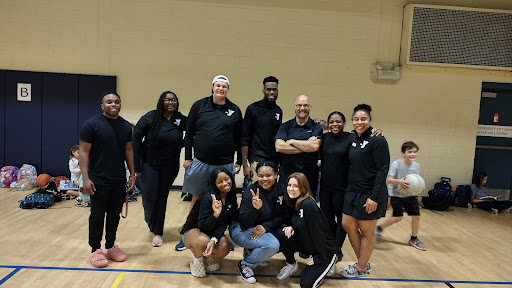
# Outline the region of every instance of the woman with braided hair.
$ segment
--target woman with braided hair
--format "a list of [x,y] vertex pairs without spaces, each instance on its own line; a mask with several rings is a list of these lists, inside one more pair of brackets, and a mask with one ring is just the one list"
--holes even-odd
[[179,169],[180,152],[183,146],[183,133],[186,127],[186,117],[178,111],[179,103],[176,94],[170,91],[165,91],[160,96],[155,110],[150,111],[140,118],[133,131],[133,145],[136,175],[140,175],[142,180],[141,185],[145,220],[153,237],[152,244],[156,248],[164,244],[162,239],[168,194],[171,186],[177,176]]

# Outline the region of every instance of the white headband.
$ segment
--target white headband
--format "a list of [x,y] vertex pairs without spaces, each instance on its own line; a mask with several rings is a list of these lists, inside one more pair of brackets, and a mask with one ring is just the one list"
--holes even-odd
[[212,81],[212,86],[215,82],[220,81],[225,82],[228,86],[230,85],[229,80],[226,76],[222,75],[218,75],[214,77]]

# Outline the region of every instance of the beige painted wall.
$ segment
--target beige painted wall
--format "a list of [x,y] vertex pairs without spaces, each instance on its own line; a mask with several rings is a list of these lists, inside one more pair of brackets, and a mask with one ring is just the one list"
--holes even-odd
[[[154,107],[161,92],[168,89],[177,93],[181,104],[180,110],[186,114],[194,101],[209,95],[211,79],[217,74],[226,74],[231,80],[231,89],[228,97],[244,111],[247,105],[261,98],[261,80],[272,73],[281,80],[279,103],[287,119],[293,118],[293,100],[300,92],[310,95],[313,106],[311,116],[325,118],[332,110],[339,110],[349,117],[354,106],[363,102],[374,106],[373,125],[384,130],[389,143],[392,161],[398,157],[401,142],[413,139],[421,148],[418,161],[422,166],[422,173],[429,188],[442,176],[452,177],[454,184],[469,183],[472,174],[481,85],[482,81],[499,82],[512,82],[512,73],[457,69],[404,67],[401,81],[395,85],[377,84],[370,81],[370,69],[373,62],[398,62],[399,58],[403,6],[413,1],[397,0],[309,1],[303,0],[269,1],[251,1],[217,0],[213,1],[141,0],[79,1],[0,0],[0,68],[22,70],[111,75],[118,76],[118,90],[123,100],[122,116],[132,122]],[[506,0],[444,1],[414,1],[423,4],[434,4],[512,10],[512,1]],[[182,185],[181,173],[174,185]]]

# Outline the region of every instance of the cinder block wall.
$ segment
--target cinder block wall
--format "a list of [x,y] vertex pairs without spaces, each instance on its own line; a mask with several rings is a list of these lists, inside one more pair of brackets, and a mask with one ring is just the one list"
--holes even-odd
[[[454,184],[469,183],[472,174],[481,85],[482,81],[495,82],[512,82],[511,73],[457,69],[404,67],[401,82],[393,85],[377,84],[370,81],[370,69],[373,62],[398,62],[399,57],[403,6],[413,1],[399,0],[309,1],[301,0],[273,1],[251,1],[217,0],[211,1],[145,0],[75,1],[63,0],[45,1],[23,0],[0,1],[0,66],[4,69],[114,75],[118,76],[118,90],[123,100],[122,116],[134,123],[145,113],[156,106],[157,97],[166,89],[176,92],[180,100],[180,109],[185,115],[195,100],[210,95],[211,79],[217,74],[226,74],[232,82],[228,97],[244,111],[249,104],[261,98],[262,79],[272,73],[281,80],[279,102],[284,112],[284,119],[293,118],[293,99],[303,92],[312,98],[312,117],[326,118],[331,111],[338,110],[350,118],[353,106],[367,102],[374,108],[373,125],[384,130],[389,143],[392,161],[400,156],[400,146],[403,141],[413,140],[421,147],[418,161],[422,166],[422,175],[430,188],[442,176],[452,177]],[[447,0],[427,3],[512,10],[512,3],[507,0],[466,1]],[[181,185],[183,178],[180,173],[174,185]],[[346,130],[353,129],[349,120]],[[428,1],[414,1],[424,4]]]

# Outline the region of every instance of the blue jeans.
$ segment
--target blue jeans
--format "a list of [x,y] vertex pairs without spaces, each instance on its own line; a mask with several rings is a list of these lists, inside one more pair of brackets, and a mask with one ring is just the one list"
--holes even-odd
[[246,265],[252,269],[255,269],[256,267],[275,254],[279,252],[279,241],[271,233],[267,232],[255,239],[251,239],[251,235],[253,227],[247,228],[249,229],[242,230],[238,222],[233,221],[230,226],[229,229],[231,239],[238,245],[244,248],[252,250],[249,255],[242,259],[242,264]]

